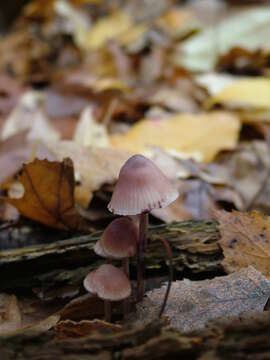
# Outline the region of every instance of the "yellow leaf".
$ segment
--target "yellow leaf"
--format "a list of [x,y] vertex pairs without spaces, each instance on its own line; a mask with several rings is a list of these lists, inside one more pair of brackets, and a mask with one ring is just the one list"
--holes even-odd
[[233,211],[232,213],[224,211],[215,211],[215,217],[218,221],[219,225],[219,229],[221,236],[219,243],[223,251],[224,257],[222,264],[225,269],[228,273],[234,272],[242,268],[245,268],[250,265],[254,267],[269,279],[270,277],[270,269],[269,265],[270,259],[270,218],[262,215],[255,211],[248,213]]
[[211,161],[220,150],[231,149],[235,147],[237,143],[240,126],[240,121],[236,116],[225,112],[214,112],[210,114],[178,114],[166,120],[153,120],[145,119],[140,121],[130,129],[127,133],[119,135],[120,134],[110,136],[111,145],[115,148],[128,150],[132,152],[145,152],[149,146],[159,147],[168,151],[174,150],[191,155],[200,152],[204,161]]
[[270,79],[264,78],[259,78],[245,79],[234,82],[226,87],[224,89],[208,100],[206,106],[211,107],[217,104],[221,104],[236,108],[255,109],[269,109],[270,105]]
[[194,14],[190,11],[189,10],[178,7],[173,7],[175,8],[169,8],[161,17],[157,19],[157,23],[164,31],[170,35],[175,37],[181,33],[181,31],[187,30],[189,30],[193,29],[189,26],[193,23],[194,23]]
[[132,27],[132,22],[131,18],[127,15],[119,11],[107,17],[105,17],[98,21],[94,25],[87,35],[86,39],[85,48],[89,50],[93,50],[101,47],[110,39],[117,38],[127,31]]
[[110,90],[113,90],[124,91],[128,89],[127,85],[123,82],[122,81],[115,78],[102,78],[104,79],[99,79],[94,83],[93,87],[94,91],[99,92]]
[[123,46],[128,46],[133,43],[134,43],[140,39],[145,35],[148,30],[146,24],[139,24],[137,25],[132,27],[127,31],[124,32],[121,36],[119,40]]

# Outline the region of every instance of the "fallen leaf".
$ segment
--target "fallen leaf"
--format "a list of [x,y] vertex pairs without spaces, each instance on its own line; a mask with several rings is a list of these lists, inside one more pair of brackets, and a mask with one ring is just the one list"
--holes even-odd
[[120,38],[122,34],[128,31],[133,25],[132,20],[128,15],[120,11],[118,11],[106,17],[104,17],[95,23],[88,33],[85,38],[86,41],[83,47],[88,50],[93,50],[98,48],[104,45],[108,40],[113,39]]
[[175,112],[184,112],[189,113],[198,112],[199,108],[197,103],[188,92],[182,89],[164,87],[157,90],[152,97],[148,100],[151,105],[155,105],[162,106],[165,108]]
[[270,259],[270,218],[262,215],[257,212],[252,212],[251,214],[233,211],[232,213],[224,211],[218,211],[215,216],[219,223],[219,229],[221,234],[221,238],[219,241],[224,253],[224,259],[222,263],[223,266],[228,273],[234,272],[241,268],[251,265],[268,278],[270,278],[270,269],[269,265]]
[[[54,89],[48,89],[45,94],[45,110],[47,114],[50,118],[62,119],[79,115],[83,109],[90,105],[88,100],[78,96],[74,95],[70,94],[71,95],[64,94]],[[54,125],[57,126],[57,124]]]
[[180,37],[183,34],[185,34],[194,29],[194,16],[191,10],[179,7],[168,8],[168,10],[156,20],[157,25],[165,32],[169,35],[174,38]]
[[[195,281],[184,280],[173,282],[167,305],[165,309],[165,315],[170,321],[172,325],[182,331],[187,332],[204,328],[208,322],[220,318],[225,318],[238,316],[244,313],[262,312],[270,294],[270,281],[265,278],[260,272],[249,266],[248,268],[242,269],[230,275],[215,278],[211,280]],[[157,316],[166,290],[166,285],[160,289],[154,290],[147,293],[147,297],[141,303],[137,305],[137,311],[139,319],[145,321],[150,318]]]
[[84,146],[105,147],[109,147],[109,141],[107,131],[105,127],[102,123],[98,123],[93,114],[93,109],[90,107],[86,107],[83,111],[81,115],[74,134],[74,141],[78,144]]
[[6,201],[17,208],[21,215],[39,222],[48,226],[60,229],[79,229],[83,227],[83,221],[76,211],[74,201],[74,190],[75,184],[72,160],[66,159],[61,162],[51,162],[47,160],[39,160],[37,159],[23,166],[22,171],[17,180],[23,185],[24,193],[21,198],[5,198]]
[[236,146],[240,127],[240,123],[238,118],[230,113],[218,112],[214,112],[210,114],[177,114],[165,120],[142,120],[135,124],[126,134],[114,135],[110,135],[110,140],[113,147],[119,149],[124,149],[136,153],[146,152],[148,146],[155,146],[167,150],[174,150],[191,155],[192,153],[197,152],[201,153],[204,161],[211,161],[217,154],[221,150],[228,149],[232,149]]
[[270,165],[269,156],[269,149],[265,141],[251,141],[250,142],[240,144],[234,151],[222,154],[217,158],[216,162],[208,165],[208,169],[209,173],[222,179],[224,183],[229,185],[239,193],[243,200],[244,209],[250,208],[258,210],[268,214],[270,213],[270,192],[269,194],[270,180],[268,174]]
[[209,99],[206,103],[206,107],[211,107],[216,104],[221,104],[224,106],[237,109],[252,110],[269,110],[270,98],[270,79],[262,77],[255,78],[243,79],[236,81],[231,84],[227,86],[213,97]]
[[197,178],[178,181],[176,185],[178,187],[180,195],[177,200],[164,209],[157,209],[152,211],[151,214],[160,219],[168,223],[174,221],[210,219],[213,218],[214,210],[221,209],[222,207],[221,203],[225,202],[231,204],[238,209],[243,209],[243,201],[237,192],[226,184],[212,184],[200,178],[199,173]]
[[[99,61],[97,65],[97,69],[95,70],[98,74],[97,75],[88,69],[81,68],[77,70],[66,72],[64,72],[57,77],[57,81],[60,82],[62,87],[67,91],[69,90],[71,94],[72,93],[84,94],[88,95],[92,93],[95,95],[108,91],[115,91],[115,93],[122,93],[128,89],[127,85],[122,80],[115,77],[114,69],[109,73],[113,72],[113,74],[109,74],[105,72],[106,77],[102,72],[104,71],[104,64]],[[112,65],[110,60],[110,67]]]
[[226,74],[211,72],[213,73],[204,73],[200,74],[195,77],[195,81],[201,86],[206,88],[211,96],[213,96],[219,93],[225,89],[228,86],[239,80],[239,77]]
[[51,153],[43,143],[39,142],[32,142],[27,140],[27,131],[23,131],[9,137],[5,140],[0,142],[0,164],[1,168],[6,170],[0,173],[0,187],[6,181],[18,172],[22,166],[22,164],[28,162],[31,158],[35,157],[41,159],[47,158],[49,160],[55,160],[55,156]]
[[210,71],[214,69],[217,60],[219,56],[226,53],[235,46],[250,50],[264,49],[269,50],[269,37],[270,11],[268,7],[255,7],[253,10],[239,12],[232,16],[227,18],[213,26],[209,26],[180,45],[179,53],[176,60],[181,65],[192,71]]
[[87,207],[93,195],[93,192],[100,189],[103,184],[112,184],[117,180],[120,169],[124,163],[132,154],[126,151],[103,148],[87,148],[70,141],[61,141],[55,142],[47,143],[48,147],[56,156],[59,161],[62,161],[64,158],[69,157],[74,161],[75,176],[79,184],[75,189],[75,199],[77,203],[83,207]]
[[70,28],[75,43],[79,48],[86,49],[88,31],[89,31],[91,24],[90,19],[83,11],[76,8],[72,5],[72,3],[61,0],[56,0],[58,1],[53,1],[53,7],[56,14],[66,23],[66,28]]
[[45,105],[45,98],[43,94],[39,92],[35,91],[29,91],[22,95],[19,100],[18,104],[6,120],[3,126],[1,136],[3,140],[7,139],[7,138],[25,130],[28,130],[27,137],[28,141],[39,140],[50,141],[54,140],[58,140],[61,136],[59,134],[50,123],[47,117],[44,109]]
[[268,60],[268,56],[260,50],[254,51],[250,51],[246,49],[239,47],[234,47],[230,51],[219,58],[217,66],[217,70],[220,72],[228,72],[233,74],[251,76],[258,76],[263,75],[264,71],[267,66]]

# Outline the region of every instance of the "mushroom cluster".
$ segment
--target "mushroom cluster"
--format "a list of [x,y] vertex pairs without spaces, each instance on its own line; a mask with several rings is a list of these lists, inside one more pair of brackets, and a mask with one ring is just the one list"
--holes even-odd
[[[139,230],[130,218],[126,217],[120,217],[113,221],[105,230],[101,238],[95,245],[94,250],[98,255],[108,259],[115,259],[122,260],[123,270],[117,268],[110,264],[103,265],[88,275],[84,281],[84,285],[87,291],[97,295],[104,300],[104,309],[106,320],[110,322],[111,316],[111,301],[115,301],[124,300],[124,315],[126,315],[128,308],[128,298],[131,293],[131,287],[129,279],[129,258],[137,254],[137,301],[142,300],[144,293],[145,286],[144,275],[145,268],[144,259],[144,255],[147,245],[148,214],[152,210],[165,207],[175,201],[179,195],[177,190],[170,181],[152,161],[141,155],[134,155],[126,161],[120,171],[118,181],[116,185],[110,202],[108,208],[113,214],[124,216],[139,216]],[[159,239],[162,243],[166,253],[170,260],[170,277],[165,298],[161,308],[160,316],[165,308],[172,278],[172,267],[170,247],[164,239]]]

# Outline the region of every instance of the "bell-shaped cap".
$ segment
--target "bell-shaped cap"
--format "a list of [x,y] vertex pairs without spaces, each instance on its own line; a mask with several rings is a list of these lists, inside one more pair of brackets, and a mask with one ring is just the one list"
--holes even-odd
[[126,275],[123,271],[116,267],[110,264],[103,264],[98,269],[91,272],[85,278],[83,283],[86,290],[91,293],[96,295],[103,300],[118,301],[122,300],[130,296],[131,292],[131,287],[130,282]]
[[130,220],[126,218],[118,218],[111,222],[105,230],[100,240],[95,244],[94,250],[98,255],[107,258],[118,259],[122,259],[131,257],[136,254],[138,238],[138,229],[136,225]]
[[108,254],[104,251],[101,241],[102,240],[98,240],[94,246],[93,251],[94,249],[94,251],[97,255],[105,258],[109,258]]
[[108,209],[112,212],[119,215],[135,215],[150,211],[154,209],[163,208],[167,206],[171,203],[176,200],[179,195],[177,189],[173,186],[171,182],[152,161],[141,155],[135,155],[130,158],[127,161],[120,170],[118,181],[115,187]]

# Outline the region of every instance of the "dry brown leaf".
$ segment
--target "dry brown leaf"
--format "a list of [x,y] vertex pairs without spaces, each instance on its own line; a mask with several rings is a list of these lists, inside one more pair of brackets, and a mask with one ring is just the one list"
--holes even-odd
[[[246,312],[250,313],[263,310],[270,294],[270,281],[265,278],[261,273],[251,266],[230,275],[215,278],[211,280],[195,281],[184,280],[173,282],[167,305],[165,310],[165,314],[169,319],[172,325],[186,332],[205,327],[208,322],[220,318],[226,318],[236,316]],[[144,321],[152,317],[156,317],[160,308],[166,290],[165,286],[160,289],[154,290],[147,293],[147,297],[142,303],[138,305],[138,318]]]
[[70,157],[74,163],[76,180],[78,180],[79,184],[75,189],[75,199],[77,203],[84,207],[87,207],[93,195],[94,191],[99,190],[102,185],[107,183],[109,184],[114,183],[117,179],[120,169],[124,163],[131,155],[130,153],[119,150],[100,148],[89,148],[82,146],[70,141],[61,141],[47,144],[51,151],[56,154],[58,160],[61,161],[66,157]]
[[233,74],[251,76],[257,75],[255,76],[263,75],[264,70],[267,65],[267,55],[260,50],[252,51],[244,48],[238,47],[234,47],[227,53],[223,55],[218,59],[217,68],[219,72],[224,73],[228,72]]
[[151,158],[156,164],[175,184],[178,188],[180,195],[178,199],[166,208],[152,211],[152,215],[166,222],[194,219],[208,219],[213,217],[213,210],[222,208],[222,204],[226,203],[238,209],[242,209],[244,205],[242,198],[224,177],[220,177],[218,171],[212,171],[212,167],[213,163],[209,164],[201,164],[190,160],[177,158],[157,149],[153,149]]
[[178,181],[178,187],[180,194],[177,200],[167,207],[163,209],[157,209],[151,212],[154,216],[168,223],[175,221],[180,221],[193,219],[197,220],[202,219],[211,219],[215,210],[222,208],[221,203],[225,202],[232,205],[237,208],[243,208],[243,203],[238,193],[227,185],[217,185],[209,183],[199,178],[197,179],[189,179],[182,181]]
[[219,223],[219,229],[221,234],[221,238],[219,241],[224,253],[224,259],[222,263],[226,271],[230,273],[236,271],[241,268],[251,265],[267,277],[270,278],[270,218],[264,216],[257,212],[252,212],[251,214],[238,212],[234,211],[231,213],[224,211],[218,211],[216,214],[216,218]]
[[242,198],[245,206],[242,209],[237,207],[238,210],[242,210],[253,207],[251,209],[259,210],[267,214],[270,214],[270,191],[270,182],[268,173],[270,165],[269,154],[269,149],[265,141],[249,141],[251,142],[241,144],[232,152],[225,153],[218,157],[217,162],[209,164],[208,169],[210,173],[223,179],[223,182],[228,184],[238,192]]
[[210,114],[177,114],[165,120],[142,120],[132,127],[126,134],[118,135],[112,135],[110,138],[112,145],[115,148],[128,150],[134,152],[145,152],[149,146],[155,146],[167,150],[175,150],[179,152],[191,155],[195,153],[200,153],[204,161],[211,161],[217,154],[221,150],[228,149],[232,149],[237,145],[238,135],[240,128],[240,123],[238,118],[232,114],[221,112],[214,112]]
[[63,162],[52,162],[45,160],[36,160],[32,162],[24,165],[21,174],[17,180],[23,185],[24,191],[23,197],[19,198],[5,198],[6,201],[16,207],[22,215],[51,227],[62,229],[79,229],[83,227],[83,220],[78,214],[75,209],[74,196],[74,189],[75,185],[73,165],[71,159],[64,159]]

